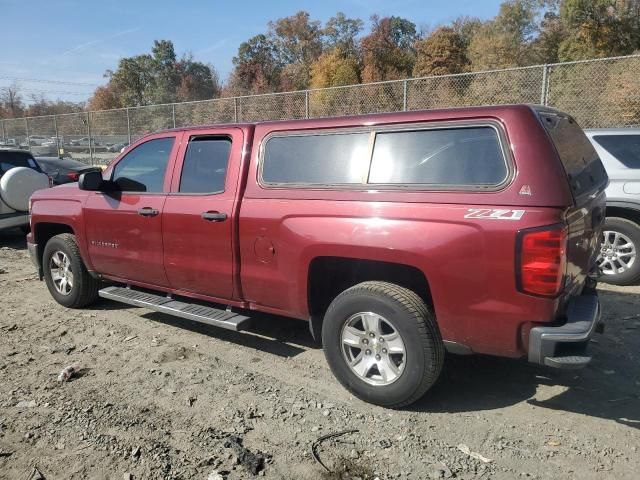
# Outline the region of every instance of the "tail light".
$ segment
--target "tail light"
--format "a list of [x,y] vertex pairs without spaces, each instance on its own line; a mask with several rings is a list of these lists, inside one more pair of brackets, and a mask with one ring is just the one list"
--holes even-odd
[[77,172],[71,172],[67,174],[67,176],[70,180],[74,182],[79,180],[79,175],[81,175]]
[[556,297],[561,293],[563,286],[567,260],[567,228],[561,224],[547,227],[523,230],[518,233],[516,248],[516,281],[518,289],[524,293],[548,297]]

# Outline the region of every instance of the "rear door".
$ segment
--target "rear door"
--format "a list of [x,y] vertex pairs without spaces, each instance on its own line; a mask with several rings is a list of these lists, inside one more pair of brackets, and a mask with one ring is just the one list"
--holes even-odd
[[576,292],[584,283],[586,275],[595,269],[601,231],[605,216],[606,197],[604,192],[608,182],[606,171],[593,146],[583,131],[570,116],[557,112],[541,111],[539,116],[554,145],[565,170],[574,200],[574,205],[567,210],[565,217],[569,229],[567,244],[567,276],[565,290],[569,295]]
[[180,133],[164,133],[150,137],[136,146],[120,159],[109,172],[119,191],[107,192],[92,192],[85,203],[84,214],[89,255],[94,268],[97,272],[124,280],[129,280],[155,286],[167,286],[168,282],[163,265],[162,242],[162,212],[171,181],[172,162],[178,150]]
[[171,288],[222,299],[231,299],[234,295],[234,247],[233,240],[239,182],[239,173],[243,149],[243,131],[239,128],[221,128],[189,131],[185,134],[174,173],[171,191],[166,200],[163,213],[164,264]]

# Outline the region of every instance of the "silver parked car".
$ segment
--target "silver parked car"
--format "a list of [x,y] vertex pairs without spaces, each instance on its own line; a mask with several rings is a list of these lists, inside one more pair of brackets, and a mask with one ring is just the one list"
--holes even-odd
[[607,197],[606,224],[604,228],[600,255],[598,262],[602,274],[601,281],[619,285],[629,285],[640,281],[640,260],[637,253],[640,248],[640,128],[623,128],[621,129],[597,129],[585,130],[601,159],[610,179],[610,184],[606,191]]

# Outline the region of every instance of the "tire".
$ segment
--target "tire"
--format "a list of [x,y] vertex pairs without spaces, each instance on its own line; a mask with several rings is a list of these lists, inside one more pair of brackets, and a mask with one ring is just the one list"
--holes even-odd
[[[60,304],[69,308],[81,308],[94,302],[98,297],[100,281],[92,277],[87,270],[80,255],[75,236],[71,234],[65,233],[51,238],[45,246],[42,263],[46,285],[54,299]],[[54,278],[56,274],[60,275],[65,274],[67,282],[64,287],[59,278]],[[63,272],[65,264],[67,273]],[[70,270],[71,276],[67,275]]]
[[[326,312],[322,327],[322,338],[325,356],[334,375],[343,386],[357,397],[367,402],[390,408],[402,408],[420,399],[439,377],[444,363],[444,345],[434,317],[420,297],[412,291],[394,284],[380,281],[367,281],[347,289],[334,299]],[[401,350],[395,333],[399,335],[405,353],[401,356],[390,352]],[[374,330],[380,333],[380,338],[369,337]],[[380,325],[377,329],[367,327],[367,325]],[[367,312],[364,317],[358,314]],[[355,367],[349,366],[349,360]]]
[[[601,252],[598,258],[598,266],[600,270],[599,280],[606,283],[624,286],[635,284],[640,280],[640,259],[638,255],[640,248],[640,225],[624,218],[614,217],[606,217],[601,244]],[[631,247],[623,248],[617,248],[623,245],[631,245]],[[614,255],[609,259],[607,253]],[[627,266],[620,261],[625,261]]]
[[29,199],[34,192],[41,189],[45,189],[49,187],[49,179],[46,175],[30,168],[24,167],[15,167],[7,171],[0,179],[0,197],[8,206],[17,211],[23,212],[27,212],[29,207]]

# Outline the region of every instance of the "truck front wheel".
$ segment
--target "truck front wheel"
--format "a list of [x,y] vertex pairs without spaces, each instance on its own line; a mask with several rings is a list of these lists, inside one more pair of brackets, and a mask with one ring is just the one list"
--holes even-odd
[[100,282],[89,274],[82,260],[74,235],[66,233],[52,237],[46,244],[43,256],[43,267],[45,282],[53,298],[60,304],[69,308],[81,308],[97,300]]
[[322,339],[326,358],[333,373],[345,388],[364,401],[391,408],[399,408],[417,401],[437,380],[444,362],[444,345],[433,315],[422,300],[415,292],[391,283],[376,281],[370,281],[358,284],[346,290],[333,300],[326,313],[322,328]]

